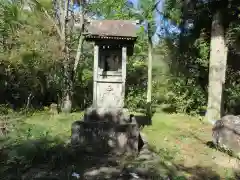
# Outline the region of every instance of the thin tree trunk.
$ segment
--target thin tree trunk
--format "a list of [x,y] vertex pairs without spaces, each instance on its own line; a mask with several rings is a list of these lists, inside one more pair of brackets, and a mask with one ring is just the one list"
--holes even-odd
[[84,41],[83,31],[84,33],[84,8],[85,10],[84,5],[85,5],[84,2],[81,1],[80,7],[81,5],[80,16],[80,22],[81,24],[80,29],[80,33],[79,31],[80,35],[78,45],[75,59],[74,66],[74,74],[76,74],[76,71],[82,54],[83,43]]
[[152,109],[151,105],[152,97],[152,58],[153,60],[152,55],[152,48],[153,50],[152,40],[150,35],[148,35],[148,76],[147,93],[147,115],[151,117],[152,115]]
[[205,118],[208,122],[213,123],[217,120],[221,118],[223,112],[222,111],[223,98],[222,93],[223,95],[223,89],[225,81],[226,68],[227,64],[227,60],[228,48],[227,48],[224,36],[224,29],[223,25],[221,21],[221,14],[222,13],[218,12],[214,15],[212,22],[211,42],[210,44],[211,52],[210,50],[209,72],[209,78],[208,97],[208,101],[207,110]]
[[79,40],[77,49],[74,65],[74,73],[75,75],[78,67],[78,66],[82,53],[83,44],[84,40],[84,37],[82,33],[83,32],[82,30]]
[[69,0],[65,1],[63,13],[61,16],[61,25],[62,35],[61,39],[62,41],[62,45],[64,57],[63,65],[64,69],[64,78],[63,97],[61,110],[66,113],[70,113],[72,108],[72,98],[73,84],[71,74],[71,65],[69,51],[69,46],[68,48],[69,42],[69,34],[68,30],[69,30],[68,24],[69,10]]

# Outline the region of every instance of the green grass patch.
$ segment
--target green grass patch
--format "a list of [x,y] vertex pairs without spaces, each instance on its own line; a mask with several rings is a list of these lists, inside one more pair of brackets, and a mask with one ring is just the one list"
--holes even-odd
[[[138,167],[143,166],[155,171],[155,173],[168,176],[175,180],[186,179],[236,179],[235,174],[239,161],[225,154],[207,146],[206,143],[211,140],[211,126],[203,123],[196,118],[184,115],[176,114],[172,114],[157,113],[153,117],[151,126],[144,127],[142,131],[145,134],[150,146],[151,151],[155,153],[157,158],[150,160],[134,159],[121,161],[118,165],[122,167],[128,165],[134,167]],[[10,133],[5,137],[1,137],[0,144],[0,160],[1,162],[0,175],[5,176],[13,174],[17,176],[21,176],[32,168],[43,166],[47,169],[53,171],[60,171],[66,174],[61,177],[70,180],[69,173],[72,171],[82,172],[102,162],[98,159],[94,159],[85,155],[84,153],[76,154],[67,148],[66,142],[69,140],[70,135],[71,125],[73,121],[82,119],[84,113],[61,114],[53,115],[46,112],[39,112],[27,115],[16,115],[7,117],[11,120]]]
[[182,175],[189,178],[191,177],[197,179],[204,179],[235,178],[234,174],[238,167],[239,161],[223,153],[211,148],[206,145],[208,141],[212,141],[211,132],[211,125],[203,123],[196,118],[188,116],[177,114],[170,114],[155,114],[152,120],[152,126],[146,127],[142,130],[147,136],[148,140],[155,148],[158,152],[159,156],[161,156],[161,161],[165,164],[167,161],[167,168],[172,168],[177,175],[182,177]]

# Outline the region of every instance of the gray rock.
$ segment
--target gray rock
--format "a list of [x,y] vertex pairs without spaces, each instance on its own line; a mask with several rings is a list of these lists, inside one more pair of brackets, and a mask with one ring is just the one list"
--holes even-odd
[[223,117],[222,116],[221,120],[217,120],[214,125],[212,129],[213,142],[215,145],[228,151],[229,150],[236,156],[240,157],[240,117],[232,115],[227,115]]
[[51,114],[58,114],[59,113],[58,106],[56,103],[51,103],[50,105],[50,109],[49,110]]
[[81,123],[83,122],[79,121],[76,121],[72,123],[71,130],[71,143],[73,146],[77,146],[80,142],[81,144],[81,126],[82,128]]
[[72,106],[72,102],[69,98],[69,97],[65,99],[62,104],[61,111],[64,113],[71,113]]

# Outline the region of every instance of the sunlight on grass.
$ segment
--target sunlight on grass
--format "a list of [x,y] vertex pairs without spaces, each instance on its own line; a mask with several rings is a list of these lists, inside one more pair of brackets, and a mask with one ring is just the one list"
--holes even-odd
[[[154,146],[158,151],[168,153],[168,157],[172,157],[173,158],[172,162],[177,165],[177,164],[181,164],[186,167],[190,167],[199,166],[209,168],[213,171],[225,177],[231,177],[233,172],[233,166],[227,162],[231,158],[222,153],[210,148],[206,145],[207,141],[211,141],[211,125],[200,122],[197,118],[176,114],[169,115],[167,114],[155,114],[152,120],[152,126],[146,127],[143,130],[147,137],[150,144]],[[214,160],[219,158],[223,158],[226,164],[226,167],[223,167]],[[181,172],[186,176],[190,173],[183,171]],[[166,157],[162,156],[163,161],[167,161]],[[212,158],[215,157],[215,159]]]
[[15,124],[11,131],[5,139],[6,140],[2,140],[2,146],[6,146],[10,143],[18,143],[25,140],[30,139],[37,139],[45,137],[58,138],[59,140],[66,141],[70,138],[71,125],[73,121],[80,120],[81,120],[83,116],[83,112],[68,114],[69,115],[63,114],[61,114],[53,115],[47,112],[36,112],[36,113],[26,116],[22,115],[20,119]]
[[[77,120],[81,120],[83,116],[83,113],[73,113],[69,115],[65,114],[50,115],[45,113],[38,113],[30,117],[25,120],[25,123],[29,125],[33,125],[34,127],[38,127],[38,126],[42,128],[42,131],[46,131],[52,136],[70,136],[71,123]],[[34,128],[32,129],[33,133],[35,131],[38,131],[34,133],[38,133],[40,131]]]

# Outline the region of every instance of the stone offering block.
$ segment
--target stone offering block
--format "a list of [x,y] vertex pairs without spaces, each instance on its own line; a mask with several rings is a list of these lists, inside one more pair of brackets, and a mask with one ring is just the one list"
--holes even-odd
[[227,115],[223,117],[222,116],[221,120],[217,120],[214,125],[212,129],[213,134],[213,143],[217,146],[224,149],[225,150],[230,150],[234,155],[239,157],[240,159],[240,117],[232,115]]
[[127,109],[117,108],[92,108],[92,107],[87,109],[84,115],[84,122],[99,122],[104,121],[102,122],[107,122],[115,124],[123,124],[132,123],[136,123],[135,121],[133,122],[133,120],[130,115]]
[[115,124],[107,122],[89,122],[77,121],[72,124],[72,134],[71,141],[72,145],[75,145],[83,148],[87,150],[87,151],[108,153],[110,152],[118,154],[132,154],[137,153],[139,149],[140,135],[137,125],[132,123],[126,124]]

